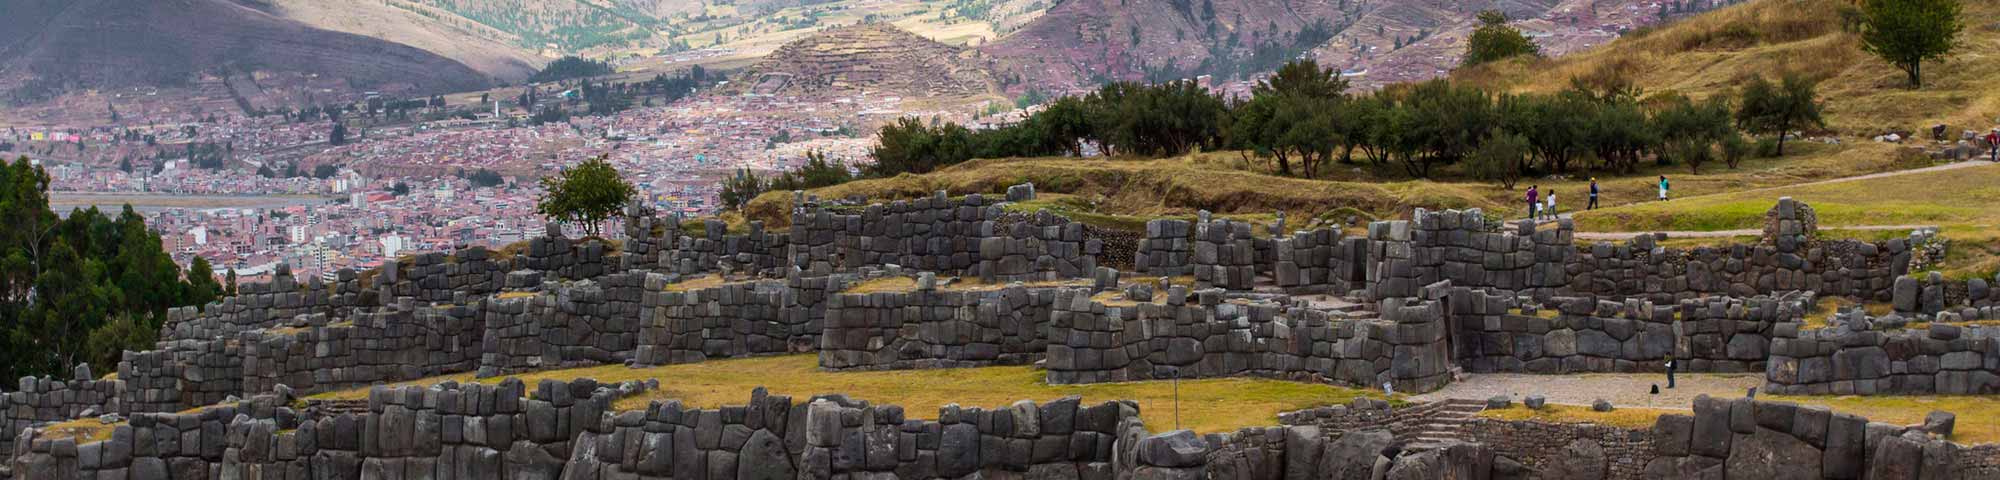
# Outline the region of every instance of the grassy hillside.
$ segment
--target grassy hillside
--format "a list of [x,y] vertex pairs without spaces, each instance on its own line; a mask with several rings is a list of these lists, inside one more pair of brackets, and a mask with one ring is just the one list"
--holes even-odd
[[[1003,192],[1009,186],[1032,181],[1040,193],[1068,194],[1067,212],[1139,216],[1185,215],[1203,209],[1219,213],[1269,213],[1282,209],[1296,219],[1349,208],[1373,217],[1394,217],[1416,208],[1465,208],[1498,206],[1482,191],[1491,187],[1420,181],[1353,181],[1311,180],[1273,176],[1236,168],[1226,161],[1237,156],[1232,152],[1163,159],[1039,158],[975,160],[928,174],[856,181],[811,192],[824,198],[845,198],[858,195],[878,200],[917,198],[943,189],[953,195]],[[789,224],[790,192],[772,192],[756,198],[746,209],[750,218],[763,220],[772,226]]]
[[2000,112],[2000,30],[2000,2],[1963,1],[1966,23],[1959,50],[1944,63],[1924,65],[1926,87],[1918,91],[1907,90],[1902,72],[1860,49],[1857,35],[1844,31],[1839,10],[1848,0],[1755,0],[1619,39],[1602,47],[1553,59],[1512,61],[1456,72],[1453,77],[1508,91],[1554,91],[1567,87],[1571,78],[1615,74],[1627,77],[1650,93],[1674,91],[1698,97],[1733,91],[1752,76],[1796,72],[1823,80],[1818,93],[1827,103],[1826,116],[1831,130],[1846,135],[1869,137],[1891,130],[1914,131],[1939,123],[1967,129],[1989,129]]

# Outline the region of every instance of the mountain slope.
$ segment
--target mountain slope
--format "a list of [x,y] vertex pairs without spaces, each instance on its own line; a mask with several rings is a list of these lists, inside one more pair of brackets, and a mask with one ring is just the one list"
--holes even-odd
[[949,103],[997,99],[998,88],[988,69],[988,61],[973,50],[932,41],[884,23],[866,23],[825,30],[784,45],[747,70],[742,76],[738,88],[751,93],[791,96],[837,96],[861,93],[933,100]]
[[489,85],[489,77],[463,64],[419,49],[369,37],[317,29],[227,0],[0,0],[0,11],[10,12],[0,28],[0,87],[39,80],[45,85],[53,81],[73,87],[96,88],[150,85],[183,85],[198,75],[223,71],[268,71],[308,73],[343,79],[357,87],[403,86],[425,92],[471,90]]
[[1480,10],[1500,10],[1537,36],[1547,53],[1560,54],[1609,41],[1620,31],[1657,21],[1658,6],[1646,0],[1073,0],[1062,2],[1018,31],[980,49],[999,59],[1007,78],[1017,78],[1055,90],[1086,88],[1102,80],[1165,80],[1211,74],[1217,82],[1256,78],[1290,59],[1304,56],[1357,75],[1356,84],[1365,87],[1437,77],[1456,67]]
[[1454,77],[1496,89],[1521,92],[1547,92],[1567,88],[1572,77],[1624,76],[1649,94],[1672,91],[1698,97],[1732,92],[1758,74],[1774,78],[1788,71],[1823,80],[1818,89],[1831,130],[1855,136],[1870,137],[1890,131],[1922,131],[1939,122],[1958,129],[1984,130],[1993,126],[1995,112],[2000,110],[2000,66],[1992,52],[2000,51],[2000,26],[1990,20],[2000,16],[2000,2],[1964,2],[1965,25],[1958,48],[1945,62],[1925,64],[1925,86],[1917,91],[1906,90],[1902,72],[1860,49],[1857,35],[1841,29],[1839,10],[1846,0],[1753,0],[1747,3],[1696,16],[1652,31],[1623,38],[1602,47],[1555,59],[1510,61],[1454,73]]
[[360,1],[287,0],[263,0],[271,4],[270,13],[317,28],[371,37],[411,46],[455,60],[496,79],[513,82],[528,78],[547,61],[531,49],[522,47],[519,37],[476,23],[437,9],[404,3],[394,5],[384,2]]

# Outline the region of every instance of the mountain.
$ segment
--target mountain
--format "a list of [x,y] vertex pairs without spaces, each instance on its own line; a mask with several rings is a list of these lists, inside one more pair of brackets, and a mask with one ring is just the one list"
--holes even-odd
[[517,82],[530,76],[549,60],[538,54],[538,49],[526,47],[520,36],[457,16],[447,11],[415,4],[396,2],[301,0],[265,0],[264,10],[273,15],[297,21],[316,28],[371,37],[411,46],[454,60],[501,81]]
[[936,42],[884,23],[865,23],[824,30],[782,46],[742,73],[738,88],[749,93],[794,96],[840,96],[865,92],[873,96],[896,96],[953,103],[999,99],[997,83],[990,73],[991,61],[975,50]]
[[0,0],[0,11],[9,12],[0,19],[0,85],[16,103],[45,99],[69,90],[188,85],[201,76],[242,72],[284,72],[342,80],[352,88],[429,92],[462,91],[487,87],[491,77],[461,63],[421,49],[370,37],[315,28],[268,13],[267,4],[234,2],[227,0]]
[[[1289,59],[1308,57],[1350,73],[1358,85],[1371,86],[1437,77],[1456,67],[1479,11],[1498,10],[1517,20],[1516,25],[1534,36],[1546,52],[1557,55],[1611,41],[1622,31],[1659,20],[1658,7],[1643,0],[1070,0],[1058,4],[1012,34],[979,49],[998,60],[1002,78],[1028,86],[1063,91],[1087,88],[1105,80],[1163,81],[1207,75],[1218,81],[1251,79],[1271,71]],[[1696,0],[1685,5],[1719,4],[1731,0]]]

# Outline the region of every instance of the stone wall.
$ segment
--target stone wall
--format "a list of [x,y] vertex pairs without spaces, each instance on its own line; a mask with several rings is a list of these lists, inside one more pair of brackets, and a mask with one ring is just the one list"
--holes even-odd
[[1139,242],[1134,260],[1136,271],[1142,274],[1161,276],[1179,276],[1192,274],[1193,232],[1192,224],[1186,220],[1154,219],[1147,222],[1145,235]]
[[174,412],[197,406],[216,404],[231,396],[242,396],[242,345],[232,339],[180,340],[160,342],[159,349],[140,352],[125,351],[118,370],[120,380],[127,383],[124,405],[129,412]]
[[415,311],[391,310],[353,315],[352,325],[313,327],[297,331],[265,330],[240,333],[244,393],[270,392],[281,384],[306,394],[376,384],[398,382],[473,370],[480,360],[483,327],[476,308],[462,306],[445,307],[419,307]]
[[17,391],[0,393],[0,433],[6,436],[0,439],[0,451],[12,451],[12,441],[20,432],[38,424],[122,412],[121,398],[125,387],[123,382],[115,380],[100,380],[92,377],[88,364],[77,365],[72,380],[64,381],[49,377],[21,377]]
[[1647,478],[1696,478],[1726,474],[1730,478],[1825,478],[1829,479],[1944,478],[1982,478],[1991,472],[1991,460],[1965,454],[1963,446],[1928,435],[1922,429],[1875,422],[1853,415],[1831,412],[1823,408],[1746,399],[1720,399],[1704,396],[1696,398],[1693,415],[1662,415],[1650,433],[1658,457],[1646,465]]
[[827,301],[825,330],[819,348],[820,367],[833,370],[856,369],[907,369],[1029,364],[1042,359],[1049,346],[1045,330],[1059,289],[1014,285],[996,289],[936,289],[934,278],[926,276],[913,291],[835,294]]
[[732,283],[714,287],[677,291],[662,291],[666,286],[649,283],[640,317],[640,328],[635,363],[639,365],[659,365],[700,362],[706,360],[810,351],[817,344],[826,313],[826,299],[830,291],[839,289],[852,279],[846,275],[803,277],[795,273],[787,279]]
[[1542,297],[1558,292],[1570,284],[1570,275],[1564,266],[1576,253],[1572,245],[1573,228],[1568,219],[1560,220],[1554,230],[1537,230],[1534,222],[1524,221],[1509,229],[1493,228],[1480,210],[1430,212],[1419,208],[1413,215],[1414,220],[1375,222],[1369,228],[1367,276],[1372,297],[1378,299],[1416,296],[1419,288],[1446,280],[1455,286],[1511,292]]
[[1222,289],[1202,290],[1191,300],[1183,287],[1170,287],[1162,303],[1143,302],[1107,303],[1092,300],[1085,291],[1058,292],[1052,317],[1047,369],[1050,383],[1085,383],[1246,375],[1282,377],[1320,377],[1369,387],[1391,382],[1404,391],[1431,391],[1449,382],[1443,302],[1394,299],[1383,303],[1381,319],[1350,318],[1349,312],[1321,310],[1266,300],[1230,299]]
[[1782,328],[1772,342],[1765,391],[1781,394],[1852,395],[1897,394],[2000,394],[2000,327],[1933,324],[1926,329],[1908,330],[1899,329],[1873,330],[1849,320],[1835,320],[1842,323],[1829,328],[1810,329]]
[[924,271],[957,273],[994,282],[1083,277],[1096,268],[1095,255],[1101,248],[1101,242],[1084,238],[1084,226],[1045,212],[1030,216],[1009,213],[999,204],[976,194],[953,200],[940,191],[935,196],[868,206],[859,213],[838,213],[824,208],[794,211],[789,239],[791,264],[817,275],[872,266],[897,265]]
[[1272,276],[1278,286],[1295,291],[1343,294],[1355,289],[1366,281],[1366,271],[1368,244],[1366,238],[1345,238],[1341,230],[1333,227],[1297,232],[1273,240]]
[[1531,303],[1475,291],[1457,290],[1452,296],[1454,358],[1469,372],[1575,373],[1580,372],[1662,372],[1667,355],[1679,360],[1679,371],[1733,373],[1763,371],[1772,337],[1780,324],[1800,322],[1812,302],[1810,294],[1742,299],[1715,297],[1683,300],[1671,305],[1658,305],[1650,301],[1629,299],[1621,303],[1586,297],[1555,297],[1553,311],[1542,311]]
[[1221,288],[1231,290],[1248,290],[1254,287],[1260,261],[1260,245],[1267,253],[1270,248],[1268,240],[1255,238],[1253,224],[1222,219],[1201,221],[1196,224],[1193,248],[1192,266],[1197,288]]
[[484,329],[479,370],[481,376],[494,376],[539,369],[626,363],[636,350],[642,306],[642,291],[648,282],[648,274],[636,270],[574,282],[545,284],[547,291],[503,294],[479,300]]

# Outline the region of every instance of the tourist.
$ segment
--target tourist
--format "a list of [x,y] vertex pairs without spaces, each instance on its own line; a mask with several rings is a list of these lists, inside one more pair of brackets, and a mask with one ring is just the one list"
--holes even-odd
[[1587,210],[1593,210],[1598,207],[1599,187],[1597,181],[1594,177],[1590,179]]
[[1990,160],[1996,162],[2000,162],[2000,128],[1995,128],[1986,136],[1986,140],[1989,145],[1990,150]]
[[1667,388],[1671,389],[1675,387],[1675,372],[1677,368],[1677,362],[1673,355],[1670,354],[1666,356],[1665,366],[1668,383]]
[[1669,180],[1663,175],[1659,177],[1658,189],[1659,195],[1659,200],[1664,201],[1669,200]]
[[1528,220],[1534,220],[1534,215],[1541,205],[1540,198],[1536,198],[1540,192],[1541,186],[1528,186]]
[[1547,218],[1552,220],[1557,219],[1558,215],[1556,200],[1556,195],[1553,189],[1551,189],[1546,196],[1546,205],[1544,209],[1544,216]]

